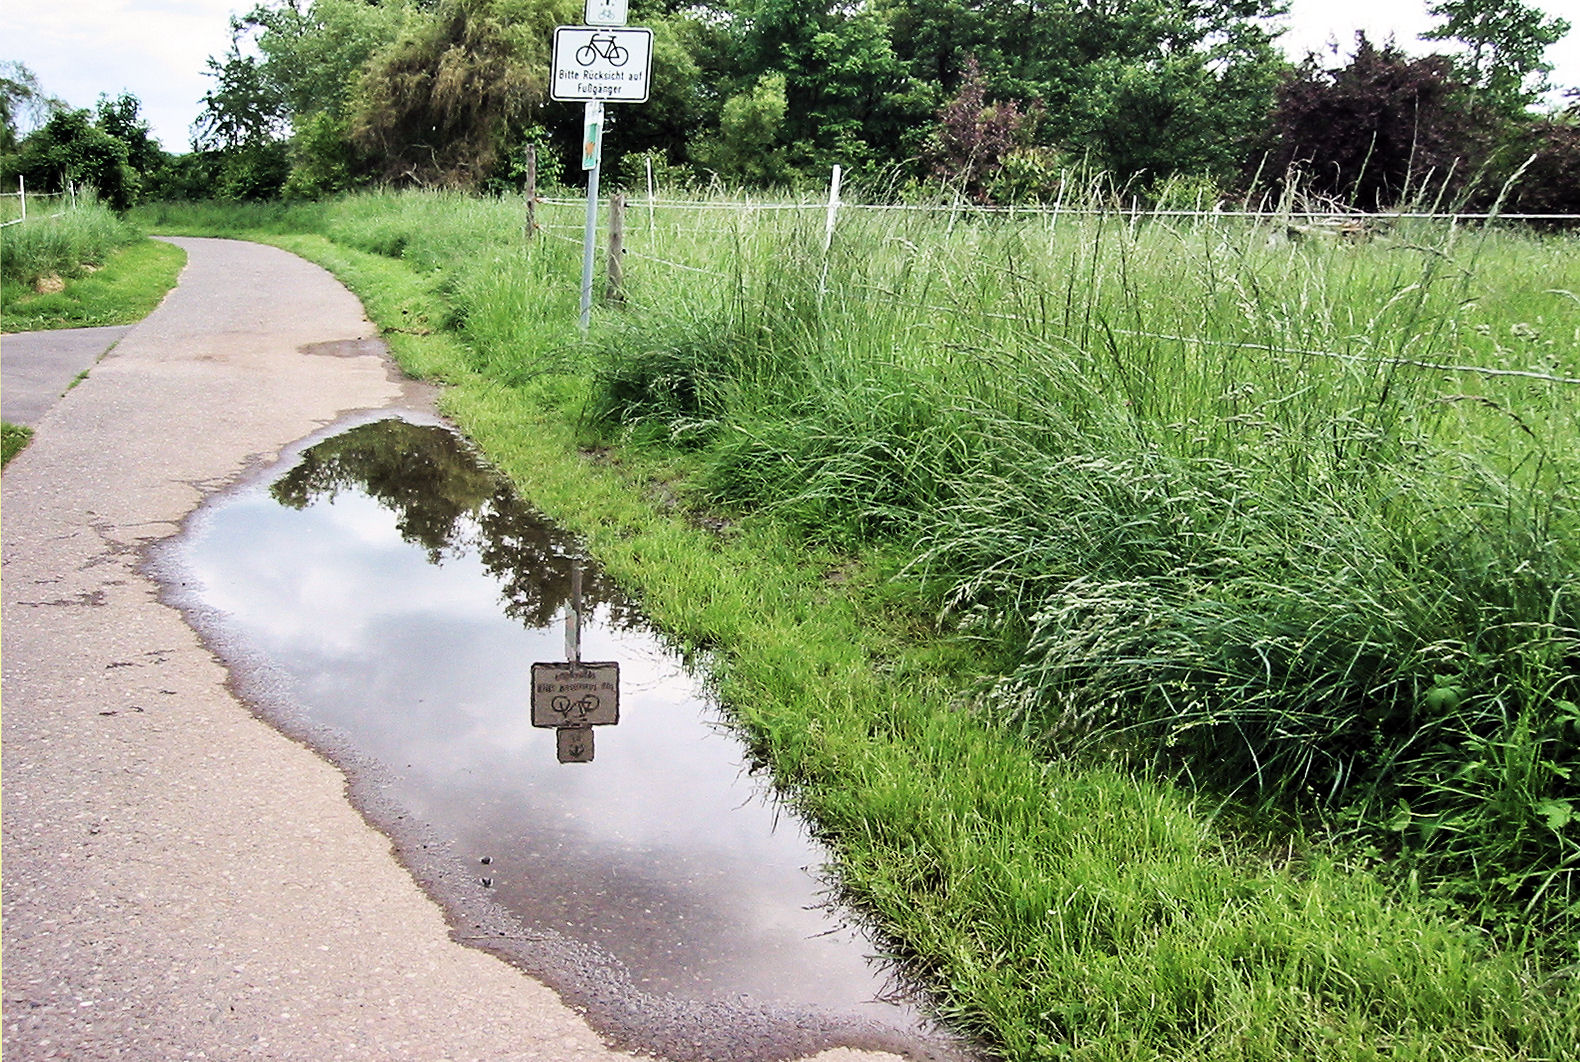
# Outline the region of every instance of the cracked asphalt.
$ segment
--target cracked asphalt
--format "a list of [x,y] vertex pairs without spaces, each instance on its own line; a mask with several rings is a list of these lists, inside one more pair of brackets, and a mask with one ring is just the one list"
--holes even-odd
[[[550,990],[501,960],[453,940],[444,914],[395,859],[390,841],[354,810],[339,769],[258,719],[232,692],[228,674],[142,568],[148,547],[174,534],[201,501],[304,437],[354,411],[430,408],[431,396],[395,371],[356,299],[324,271],[278,249],[233,241],[180,239],[190,258],[177,290],[94,365],[86,378],[38,416],[33,441],[0,476],[0,669],[0,828],[0,936],[0,1053],[10,1059],[623,1059]],[[840,1048],[817,1056],[825,1062],[881,1057]]]

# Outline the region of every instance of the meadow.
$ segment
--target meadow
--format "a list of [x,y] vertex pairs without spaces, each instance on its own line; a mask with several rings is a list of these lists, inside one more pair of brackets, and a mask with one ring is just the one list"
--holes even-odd
[[1505,226],[1399,219],[1344,236],[1298,215],[1185,217],[1107,209],[1096,194],[1073,209],[988,214],[950,203],[842,209],[830,243],[822,204],[697,198],[628,208],[623,290],[577,330],[581,203],[546,201],[529,235],[521,200],[410,193],[250,211],[151,210],[144,221],[182,231],[265,233],[335,269],[364,299],[410,371],[447,381],[449,411],[549,514],[574,527],[679,640],[709,651],[720,687],[754,749],[835,844],[839,885],[877,921],[948,1017],[1011,1058],[1565,1058],[1580,1039],[1580,517],[1580,241]]

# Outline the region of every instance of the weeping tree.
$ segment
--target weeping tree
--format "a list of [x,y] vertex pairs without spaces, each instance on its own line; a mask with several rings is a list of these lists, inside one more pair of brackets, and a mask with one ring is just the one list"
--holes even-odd
[[398,40],[372,57],[358,82],[349,116],[352,143],[376,162],[379,177],[398,184],[470,187],[490,176],[508,145],[512,131],[530,122],[549,99],[547,79],[552,26],[568,14],[562,3],[533,3],[529,0],[443,0],[431,16],[410,21]]

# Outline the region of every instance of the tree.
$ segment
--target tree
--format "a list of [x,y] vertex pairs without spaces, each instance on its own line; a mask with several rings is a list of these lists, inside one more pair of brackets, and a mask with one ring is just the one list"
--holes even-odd
[[1444,22],[1421,35],[1424,39],[1461,42],[1468,50],[1457,66],[1462,80],[1485,95],[1495,105],[1512,112],[1522,112],[1551,86],[1547,76],[1553,67],[1543,59],[1545,51],[1569,33],[1570,23],[1559,17],[1548,18],[1541,10],[1517,0],[1437,0],[1427,10]]
[[22,124],[25,119],[31,124],[41,123],[51,114],[66,108],[60,100],[46,96],[33,72],[24,64],[13,62],[0,63],[0,153],[10,153],[16,150],[22,135]]
[[58,111],[45,124],[22,141],[15,166],[32,188],[63,191],[72,186],[91,186],[112,209],[125,210],[135,201],[139,190],[138,176],[128,163],[129,153],[127,144],[94,124],[92,114],[86,109]]
[[216,84],[201,98],[202,110],[193,127],[193,144],[198,150],[224,151],[263,147],[281,141],[288,130],[288,113],[284,95],[279,86],[268,74],[260,58],[241,53],[239,39],[240,27],[233,22],[233,43],[224,61],[209,58],[207,72]]
[[504,152],[511,129],[528,123],[546,101],[551,26],[540,25],[544,11],[523,26],[524,4],[510,5],[483,0],[443,0],[431,17],[412,21],[397,42],[375,54],[360,79],[351,112],[352,143],[377,161],[378,175],[387,180],[423,185],[473,186],[487,178]]
[[1438,55],[1412,59],[1391,43],[1377,48],[1362,34],[1357,35],[1357,50],[1347,65],[1327,70],[1319,66],[1315,55],[1284,81],[1271,120],[1265,154],[1255,165],[1273,174],[1275,186],[1290,178],[1309,191],[1343,200],[1365,209],[1388,208],[1446,180],[1459,189],[1474,177],[1476,168],[1489,157],[1501,134],[1499,124],[1458,81],[1453,61]]
[[968,55],[979,59],[989,97],[1040,103],[1046,112],[1037,136],[1042,143],[1093,157],[1123,181],[1142,173],[1158,178],[1179,170],[1229,172],[1264,124],[1284,62],[1273,46],[1272,18],[1288,8],[1284,0],[1179,0],[1173,3],[1098,0],[889,0],[895,50],[913,78],[951,89],[963,78]]
[[724,26],[721,38],[727,64],[721,71],[725,99],[736,101],[737,112],[762,92],[762,86],[782,80],[785,109],[773,141],[760,145],[765,152],[779,151],[794,172],[838,163],[855,170],[890,160],[904,151],[908,134],[925,128],[927,115],[936,106],[909,75],[893,47],[887,17],[873,6],[816,0],[742,0],[734,9],[704,14]]
[[166,162],[167,156],[158,143],[150,134],[150,126],[141,117],[141,102],[136,96],[124,91],[118,97],[101,96],[96,107],[96,125],[105,132],[126,144],[128,151],[128,163],[139,176],[145,178],[157,172]]
[[1003,170],[1006,158],[1017,143],[1027,119],[1016,100],[988,102],[980,65],[973,56],[967,59],[964,79],[956,96],[938,111],[938,129],[926,152],[933,176],[959,187],[979,202],[991,200],[994,184]]
[[372,56],[395,41],[417,8],[404,0],[369,3],[358,0],[314,0],[304,8],[297,0],[278,0],[273,4],[260,4],[236,23],[238,31],[254,33],[261,60],[261,74],[273,87],[291,131],[289,148],[290,174],[284,189],[287,195],[312,196],[347,189],[375,167],[351,145],[350,116],[359,79]]

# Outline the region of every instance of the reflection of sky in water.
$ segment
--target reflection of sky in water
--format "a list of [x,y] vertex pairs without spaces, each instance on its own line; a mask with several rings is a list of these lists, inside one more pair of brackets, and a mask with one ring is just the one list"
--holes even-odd
[[[815,873],[824,857],[797,819],[780,813],[745,770],[740,744],[708,721],[717,717],[675,655],[631,619],[632,607],[604,582],[589,575],[581,658],[621,664],[621,723],[596,730],[596,760],[589,764],[557,764],[554,731],[530,726],[530,667],[565,657],[563,619],[537,630],[503,614],[509,594],[539,594],[543,609],[566,596],[570,548],[523,511],[503,514],[524,546],[518,563],[534,566],[531,588],[478,553],[486,525],[512,503],[484,499],[467,517],[451,522],[442,550],[403,538],[391,507],[345,484],[345,469],[336,464],[334,490],[309,490],[303,508],[282,506],[264,486],[229,496],[203,512],[185,541],[180,560],[202,603],[222,614],[221,625],[284,677],[288,696],[316,722],[342,732],[356,750],[392,768],[398,803],[455,844],[474,870],[487,855],[494,896],[531,924],[548,927],[612,953],[649,990],[700,1000],[740,998],[877,1016],[890,1008],[870,1002],[884,985],[862,957],[873,947],[821,909]],[[454,446],[442,432],[422,442]]]

